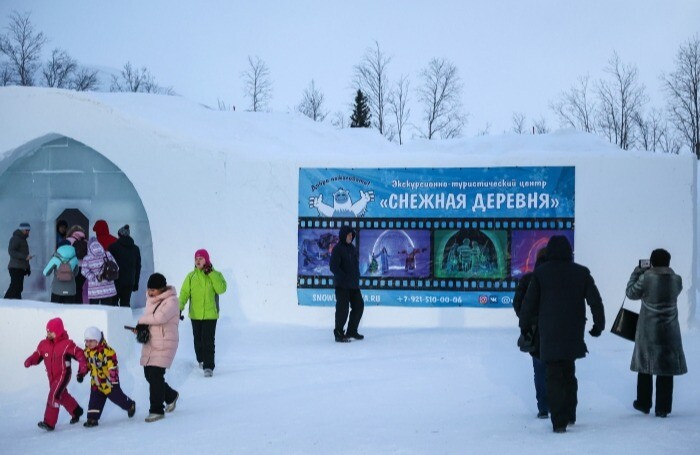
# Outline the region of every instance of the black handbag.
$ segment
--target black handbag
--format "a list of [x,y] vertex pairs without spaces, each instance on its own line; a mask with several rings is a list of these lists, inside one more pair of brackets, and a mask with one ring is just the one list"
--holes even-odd
[[135,327],[136,331],[136,336],[137,342],[144,344],[148,343],[150,339],[150,333],[149,326],[145,324],[139,324]]
[[613,323],[611,329],[611,333],[631,341],[635,341],[635,338],[639,314],[631,310],[624,308],[624,304],[625,300],[623,298],[623,302]]

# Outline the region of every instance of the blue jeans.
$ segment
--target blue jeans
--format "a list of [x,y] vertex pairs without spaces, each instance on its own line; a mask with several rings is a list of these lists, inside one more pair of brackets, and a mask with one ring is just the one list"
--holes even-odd
[[538,358],[533,356],[532,358],[534,374],[534,382],[536,391],[536,395],[538,411],[542,413],[549,413],[549,407],[547,393],[546,368],[546,364]]

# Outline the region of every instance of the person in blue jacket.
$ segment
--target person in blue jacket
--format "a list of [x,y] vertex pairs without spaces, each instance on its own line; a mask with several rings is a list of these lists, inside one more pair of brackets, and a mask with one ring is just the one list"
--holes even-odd
[[[53,273],[54,276],[51,287],[51,302],[58,303],[75,303],[76,285],[75,276],[78,272],[78,261],[74,247],[69,244],[59,247],[49,261],[43,271],[43,275],[47,277]],[[68,264],[63,269],[61,269],[61,264]],[[70,267],[70,275],[68,275],[67,267]]]

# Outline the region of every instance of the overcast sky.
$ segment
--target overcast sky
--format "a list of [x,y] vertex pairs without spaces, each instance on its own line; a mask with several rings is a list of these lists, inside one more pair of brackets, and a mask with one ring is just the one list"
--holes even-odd
[[[11,10],[30,11],[32,22],[51,39],[45,54],[55,47],[66,49],[79,63],[119,69],[128,60],[135,66],[147,66],[161,85],[170,86],[184,97],[216,107],[217,98],[246,109],[240,73],[246,68],[248,55],[259,56],[270,68],[274,91],[271,109],[284,112],[296,106],[312,78],[326,97],[326,110],[349,112],[353,97],[353,67],[375,40],[392,60],[388,69],[392,81],[404,74],[410,78],[412,90],[420,84],[418,74],[432,57],[444,57],[455,63],[464,84],[463,103],[470,120],[463,134],[472,137],[491,123],[490,134],[498,134],[511,127],[512,112],[522,112],[530,119],[546,117],[551,128],[559,125],[547,105],[581,76],[589,73],[594,80],[604,76],[603,69],[615,50],[624,63],[635,64],[653,104],[661,107],[663,100],[659,75],[672,70],[674,58],[680,44],[700,32],[700,0],[423,0],[383,1],[283,0],[223,1],[122,0],[114,2],[90,0],[0,0],[0,18],[4,30]],[[411,122],[421,123],[420,106],[412,105]]]

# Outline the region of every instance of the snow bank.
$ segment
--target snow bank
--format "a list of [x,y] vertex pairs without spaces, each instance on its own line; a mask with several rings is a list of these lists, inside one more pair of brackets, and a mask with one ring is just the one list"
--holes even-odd
[[[415,141],[401,148],[386,141],[373,130],[335,130],[294,115],[215,111],[180,98],[132,94],[88,94],[49,89],[0,87],[0,120],[4,134],[0,136],[0,173],[19,155],[15,152],[28,143],[47,136],[65,135],[103,154],[128,176],[141,198],[150,222],[155,268],[177,286],[192,267],[194,250],[207,247],[215,266],[225,274],[230,290],[220,299],[224,313],[239,320],[331,326],[333,308],[298,307],[296,298],[298,171],[299,167],[435,167],[576,166],[576,260],[590,268],[605,301],[608,320],[612,319],[623,298],[627,278],[640,257],[647,257],[652,249],[663,246],[673,254],[672,266],[683,278],[684,288],[679,304],[683,328],[694,315],[696,287],[696,169],[693,156],[672,156],[620,150],[594,135],[565,131],[540,136],[503,136],[447,141]],[[514,324],[513,311],[475,308],[420,309],[368,307],[362,324],[369,326],[508,326]],[[0,286],[7,286],[7,275],[0,275]]]

